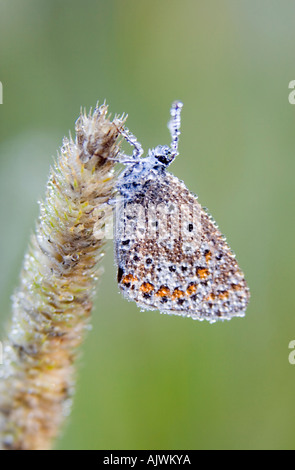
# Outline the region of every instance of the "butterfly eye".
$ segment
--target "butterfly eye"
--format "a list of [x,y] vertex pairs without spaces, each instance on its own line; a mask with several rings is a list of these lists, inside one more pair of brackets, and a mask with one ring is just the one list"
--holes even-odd
[[171,157],[171,153],[168,153],[170,154],[158,156],[156,157],[159,162],[165,165],[167,165],[171,162],[172,158]]
[[168,166],[173,160],[175,156],[176,155],[172,154],[171,150],[169,147],[165,146],[157,146],[153,151],[154,154],[157,161],[165,166]]

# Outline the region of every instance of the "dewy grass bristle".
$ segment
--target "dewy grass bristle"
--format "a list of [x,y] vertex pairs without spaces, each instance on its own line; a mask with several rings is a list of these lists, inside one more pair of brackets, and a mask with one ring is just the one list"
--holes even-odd
[[88,115],[82,112],[76,123],[76,138],[65,139],[49,178],[45,200],[40,203],[40,216],[23,264],[19,287],[13,297],[13,313],[11,322],[7,329],[7,338],[4,342],[3,363],[0,369],[0,449],[46,449],[51,447],[70,408],[75,384],[75,360],[78,348],[84,337],[89,321],[96,281],[100,274],[99,261],[102,256],[105,240],[101,234],[113,210],[107,202],[113,197],[115,184],[114,159],[119,152],[118,136],[125,120],[116,116],[112,122],[107,115],[107,105],[102,105]]

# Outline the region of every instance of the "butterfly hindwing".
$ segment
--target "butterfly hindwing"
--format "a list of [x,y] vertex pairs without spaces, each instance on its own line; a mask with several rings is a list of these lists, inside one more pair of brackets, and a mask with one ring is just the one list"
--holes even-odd
[[118,283],[125,297],[136,302],[141,308],[150,310],[157,309],[162,313],[181,315],[201,320],[205,319],[212,322],[218,319],[229,319],[235,316],[243,316],[248,302],[249,293],[243,274],[239,268],[235,258],[215,223],[202,208],[197,199],[178,178],[167,172],[163,172],[156,178],[147,179],[140,190],[129,200],[123,200],[116,212],[116,225],[117,229],[116,242],[116,256],[118,267]]

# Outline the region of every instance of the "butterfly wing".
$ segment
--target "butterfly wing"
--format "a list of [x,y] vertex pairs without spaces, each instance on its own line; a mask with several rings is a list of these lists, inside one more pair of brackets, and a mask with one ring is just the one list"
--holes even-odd
[[134,300],[141,308],[150,310],[157,309],[162,313],[179,315],[212,322],[221,319],[230,319],[235,316],[244,316],[249,298],[249,289],[233,254],[212,218],[203,209],[196,198],[179,179],[164,171],[158,178],[148,180],[131,200],[123,200],[116,212],[116,258],[118,266],[118,282],[123,295],[129,300]]

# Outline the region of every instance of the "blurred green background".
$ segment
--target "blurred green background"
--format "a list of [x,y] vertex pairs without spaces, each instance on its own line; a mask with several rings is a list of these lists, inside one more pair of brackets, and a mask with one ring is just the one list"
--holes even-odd
[[184,102],[180,155],[170,168],[210,211],[227,237],[246,275],[252,295],[246,318],[212,325],[150,312],[141,313],[135,304],[126,302],[118,293],[111,242],[104,264],[105,272],[98,289],[93,317],[93,327],[83,347],[73,412],[56,446],[60,449],[294,449],[295,435],[294,366],[289,363],[289,342],[295,338],[294,291],[294,236],[295,106],[288,102],[288,83],[295,78],[295,2],[285,0],[211,0],[207,1],[67,0],[2,0],[0,4],[0,79],[3,85],[3,103],[0,107],[0,205],[1,239],[0,285],[2,330],[10,314],[10,297],[17,284],[23,256],[38,213],[37,200],[43,196],[50,165],[65,134],[72,131],[81,106],[88,108],[106,99],[113,113],[129,113],[128,126],[146,148],[170,142],[167,124],[171,102],[178,98]]

